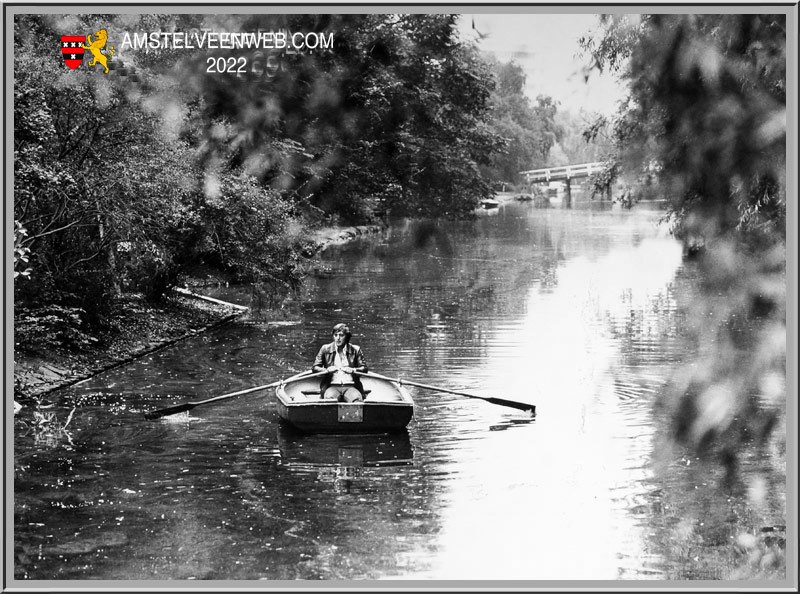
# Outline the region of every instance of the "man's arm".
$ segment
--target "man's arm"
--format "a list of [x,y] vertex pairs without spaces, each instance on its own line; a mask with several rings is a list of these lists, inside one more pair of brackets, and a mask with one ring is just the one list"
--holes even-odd
[[368,373],[368,367],[365,360],[362,349],[359,347],[355,348],[354,367],[354,371],[364,373]]
[[324,356],[325,346],[321,347],[316,356],[313,364],[312,369],[315,372],[323,371],[327,369],[327,366],[325,365]]

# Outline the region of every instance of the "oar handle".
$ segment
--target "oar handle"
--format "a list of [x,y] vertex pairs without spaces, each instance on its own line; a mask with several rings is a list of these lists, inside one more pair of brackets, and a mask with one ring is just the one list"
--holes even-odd
[[272,382],[274,383],[250,388],[214,397],[200,401],[196,401],[189,403],[196,406],[234,397],[275,387],[276,387],[283,382]]
[[255,387],[235,392],[222,395],[197,402],[193,402],[192,404],[197,405],[204,404],[245,394],[275,387],[302,379],[313,377],[321,374],[320,372],[312,373],[310,371],[306,371],[282,380],[277,381],[270,384]]
[[366,372],[354,371],[353,374],[369,377],[373,377],[379,379],[401,383],[404,381],[402,379],[396,378],[387,377],[373,372]]

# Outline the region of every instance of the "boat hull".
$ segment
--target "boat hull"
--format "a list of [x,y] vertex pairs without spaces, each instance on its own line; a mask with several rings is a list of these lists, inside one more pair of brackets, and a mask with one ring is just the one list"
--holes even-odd
[[405,388],[393,382],[364,377],[362,380],[366,394],[364,402],[346,403],[321,398],[319,390],[319,378],[312,378],[280,386],[276,390],[277,412],[283,422],[300,431],[308,433],[355,434],[380,433],[390,433],[404,430],[413,417],[413,401]]

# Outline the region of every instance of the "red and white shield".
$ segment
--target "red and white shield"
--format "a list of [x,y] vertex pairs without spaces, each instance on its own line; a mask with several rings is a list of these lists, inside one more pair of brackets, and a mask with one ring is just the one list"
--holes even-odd
[[61,36],[62,56],[67,66],[71,69],[77,69],[81,64],[83,59],[84,53],[83,43],[86,41],[85,36]]

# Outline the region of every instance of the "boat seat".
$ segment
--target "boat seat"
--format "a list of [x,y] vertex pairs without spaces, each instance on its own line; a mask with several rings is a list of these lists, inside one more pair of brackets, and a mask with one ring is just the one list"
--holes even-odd
[[[322,392],[318,389],[316,390],[302,390],[301,393],[306,396],[313,395],[319,396]],[[363,392],[365,397],[371,393],[371,390],[367,389],[366,388]]]
[[[371,402],[395,402],[404,400],[399,394],[393,393],[385,393],[379,390],[375,395],[371,396],[372,390],[368,389],[364,389],[364,395],[365,401],[368,400]],[[309,401],[319,401],[321,397],[321,393],[319,389],[306,389],[299,392]]]
[[402,401],[402,398],[397,394],[379,394],[378,396],[370,398],[371,401],[376,402],[391,402]]

